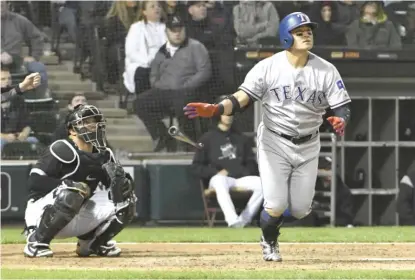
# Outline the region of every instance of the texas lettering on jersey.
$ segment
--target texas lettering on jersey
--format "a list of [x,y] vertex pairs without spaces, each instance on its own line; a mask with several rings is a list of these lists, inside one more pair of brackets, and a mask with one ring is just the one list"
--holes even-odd
[[326,97],[324,92],[320,91],[315,91],[317,90],[312,91],[304,87],[297,86],[292,90],[290,85],[284,85],[286,86],[281,86],[269,89],[271,95],[272,93],[276,97],[278,102],[283,102],[287,100],[293,100],[298,102],[316,104],[321,105],[326,102]]

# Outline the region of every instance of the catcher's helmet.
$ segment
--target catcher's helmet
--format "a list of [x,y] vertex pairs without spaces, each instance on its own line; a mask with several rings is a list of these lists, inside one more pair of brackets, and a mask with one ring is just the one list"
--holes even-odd
[[279,27],[279,34],[280,42],[284,49],[288,49],[289,48],[293,45],[294,39],[291,33],[290,33],[292,30],[301,26],[307,25],[311,27],[313,29],[317,27],[317,23],[311,22],[309,18],[306,14],[299,12],[295,12],[288,15],[281,20]]
[[106,122],[104,117],[101,111],[97,107],[90,105],[78,104],[74,109],[68,116],[66,120],[67,128],[75,130],[79,136],[87,143],[91,143],[94,147],[100,150],[106,149],[107,145],[106,140]]

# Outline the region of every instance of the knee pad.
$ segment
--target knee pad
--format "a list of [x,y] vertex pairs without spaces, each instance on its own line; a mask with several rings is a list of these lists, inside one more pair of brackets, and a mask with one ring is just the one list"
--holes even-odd
[[75,191],[67,189],[61,189],[57,194],[54,204],[46,206],[41,218],[38,228],[36,230],[36,240],[40,242],[46,243],[50,243],[53,238],[72,220],[79,211],[81,207],[84,200],[83,196],[79,193]]

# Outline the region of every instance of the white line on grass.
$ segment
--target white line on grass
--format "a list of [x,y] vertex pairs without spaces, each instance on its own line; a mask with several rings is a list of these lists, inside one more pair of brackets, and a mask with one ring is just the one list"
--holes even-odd
[[[415,245],[415,242],[278,242],[282,245]],[[160,244],[183,245],[207,245],[205,246],[212,245],[251,245],[260,243],[258,242],[118,242],[119,244],[132,245],[136,245],[141,244],[145,245]],[[71,245],[76,244],[75,242],[61,242],[53,244]]]
[[373,261],[377,262],[382,261],[415,261],[415,258],[362,258],[358,260],[361,261]]

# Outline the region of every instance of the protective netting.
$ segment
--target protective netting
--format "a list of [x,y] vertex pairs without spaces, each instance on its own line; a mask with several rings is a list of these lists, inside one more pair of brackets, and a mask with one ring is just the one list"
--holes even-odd
[[[314,1],[239,1],[163,1],[158,4],[154,1],[2,1],[2,69],[12,72],[12,84],[17,84],[30,72],[48,73],[47,85],[26,94],[25,106],[32,115],[26,125],[31,127],[30,135],[46,145],[52,141],[56,126],[61,122],[67,112],[68,101],[78,92],[78,99],[84,98],[108,112],[109,126],[116,124],[114,128],[109,127],[109,134],[118,139],[113,141],[115,148],[130,149],[134,140],[131,133],[136,128],[135,137],[153,136],[149,141],[163,139],[165,132],[160,119],[167,125],[178,123],[193,140],[199,138],[212,124],[208,121],[187,122],[180,114],[181,106],[190,101],[215,102],[221,96],[234,92],[257,60],[249,60],[246,52],[237,51],[243,48],[260,49],[264,47],[278,49],[280,45],[277,37],[280,20],[289,13],[299,11],[307,13],[320,26],[315,32],[315,48],[329,47],[412,49],[415,42],[415,3],[411,1],[376,2],[330,1],[326,2]],[[165,41],[165,24],[175,27],[185,26],[188,37],[200,41],[207,53],[199,48],[188,50],[184,47],[180,50],[167,46],[160,57],[155,58],[155,54]],[[243,132],[255,132],[254,108],[250,107],[244,114],[237,116],[235,124]],[[13,142],[25,126],[14,127],[3,117],[2,132],[10,135],[3,138],[2,143]],[[121,108],[142,121],[137,124],[122,112],[114,109]],[[24,22],[24,28],[16,30],[10,22]],[[130,145],[118,140],[124,136],[132,139]],[[21,153],[17,144],[16,151],[10,153]],[[150,146],[141,150],[153,151]],[[26,18],[16,17],[14,13],[21,15]],[[159,64],[154,67],[155,59]],[[205,66],[208,59],[210,66]]]

